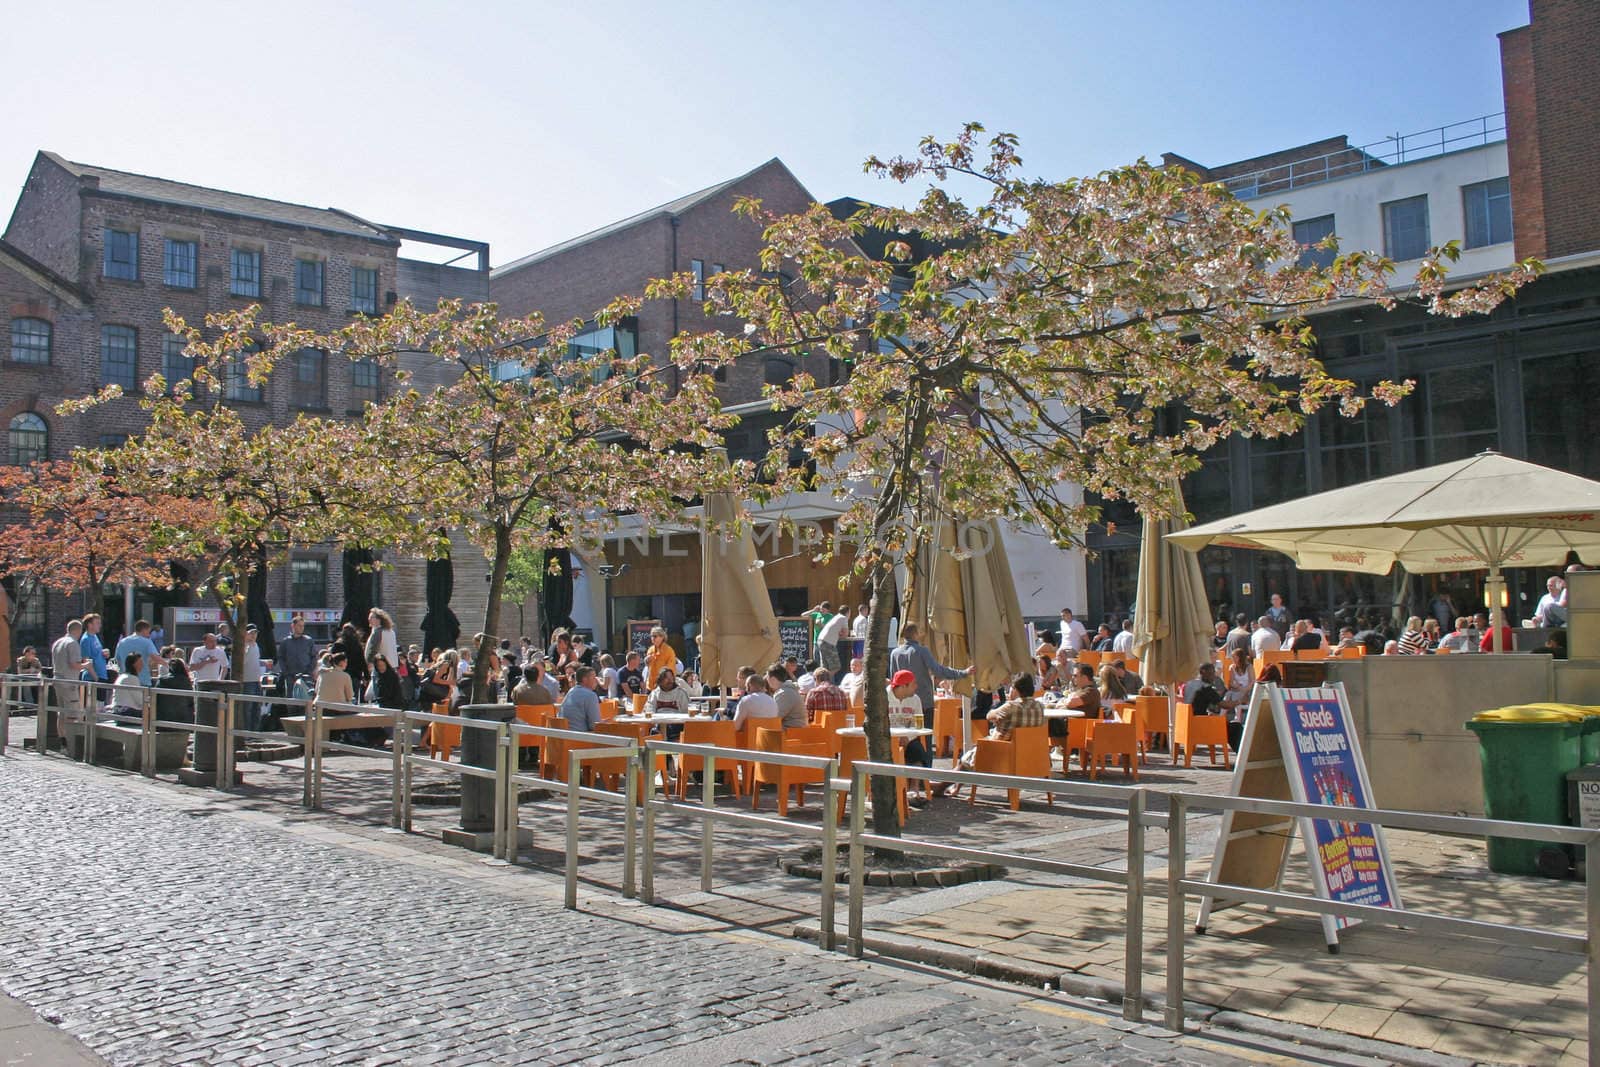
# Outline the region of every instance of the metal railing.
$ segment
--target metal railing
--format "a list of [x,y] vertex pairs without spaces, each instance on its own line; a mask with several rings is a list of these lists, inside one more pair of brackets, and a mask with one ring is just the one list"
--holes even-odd
[[[821,840],[821,884],[819,902],[819,928],[822,947],[832,950],[835,940],[835,909],[838,817],[835,793],[839,759],[790,753],[741,749],[649,739],[643,744],[640,757],[646,768],[654,768],[657,755],[695,756],[702,759],[701,804],[692,807],[678,804],[669,794],[664,800],[648,795],[644,807],[642,900],[647,904],[654,903],[655,816],[658,811],[698,820],[701,826],[701,891],[712,892],[716,823],[755,825]],[[715,807],[715,780],[717,759],[725,759],[730,770],[743,763],[758,763],[820,771],[823,779],[815,784],[822,790],[823,822],[818,826],[747,812]]]
[[1407,134],[1395,134],[1365,145],[1344,147],[1331,152],[1279,164],[1223,179],[1223,185],[1241,200],[1290,191],[1294,189],[1421,159],[1429,158],[1506,139],[1506,115],[1500,112]]
[[[1146,811],[1147,790],[1141,788],[871,762],[859,761],[852,764],[850,826],[848,951],[858,959],[864,951],[863,914],[866,846],[983,863],[998,862],[1006,865],[1120,885],[1125,889],[1123,1016],[1131,1021],[1143,1018],[1143,915],[1145,884],[1145,826],[1167,827],[1168,817]],[[864,799],[870,777],[923,779],[951,784],[1105,800],[1126,807],[1128,870],[1123,871],[1043,858],[1021,853],[946,844],[901,836],[889,836],[866,832]],[[1068,804],[1066,810],[1088,810],[1103,815],[1107,809]]]
[[[1185,1021],[1184,1008],[1186,900],[1189,895],[1252,903],[1291,911],[1362,920],[1390,926],[1483,938],[1509,944],[1581,953],[1587,957],[1589,1063],[1600,1064],[1600,830],[1362,808],[1306,804],[1232,796],[1206,796],[1179,792],[1170,794],[1169,854],[1167,876],[1167,980],[1165,1022],[1169,1029],[1183,1031]],[[1190,808],[1360,823],[1427,831],[1454,836],[1489,837],[1585,846],[1585,935],[1580,935],[1403,909],[1354,904],[1276,890],[1265,890],[1187,877],[1187,819]]]

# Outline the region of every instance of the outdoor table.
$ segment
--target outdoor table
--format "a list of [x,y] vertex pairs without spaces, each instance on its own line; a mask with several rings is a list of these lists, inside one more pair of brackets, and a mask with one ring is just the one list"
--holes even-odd
[[[892,738],[906,740],[917,737],[930,737],[935,733],[932,729],[924,727],[891,727],[889,732]],[[861,726],[854,727],[841,727],[836,729],[835,733],[840,736],[865,737],[865,727]]]
[[1043,712],[1045,719],[1069,719],[1086,717],[1083,709],[1058,707],[1046,707]]
[[660,723],[670,725],[680,725],[695,719],[708,720],[709,716],[692,716],[686,713],[677,713],[667,712],[647,716],[642,714],[638,715],[629,714],[615,716],[611,721],[621,723],[635,724],[644,723]]

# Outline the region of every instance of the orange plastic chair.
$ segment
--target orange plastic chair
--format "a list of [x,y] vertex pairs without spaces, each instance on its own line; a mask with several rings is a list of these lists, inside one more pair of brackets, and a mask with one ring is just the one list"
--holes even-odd
[[1211,764],[1216,765],[1219,747],[1222,755],[1224,767],[1231,767],[1227,738],[1227,725],[1225,715],[1194,715],[1189,704],[1178,703],[1174,728],[1173,749],[1174,763],[1179,748],[1183,748],[1185,768],[1192,767],[1193,750],[1202,745],[1207,746]]
[[1133,722],[1138,728],[1142,759],[1146,759],[1150,750],[1155,747],[1156,738],[1165,738],[1169,729],[1167,698],[1160,696],[1137,696],[1133,700],[1134,716],[1123,720]]
[[601,721],[608,721],[616,718],[620,711],[620,705],[618,699],[606,698],[600,701],[600,715]]
[[635,715],[639,715],[643,713],[648,698],[646,694],[633,694],[631,698],[631,714]]
[[855,712],[860,713],[864,711],[865,703],[865,687],[863,686],[846,692],[850,708]]
[[1268,666],[1294,660],[1296,655],[1292,650],[1268,649],[1259,656],[1255,657],[1254,666],[1254,675],[1259,678]]
[[1127,653],[1113,651],[1100,653],[1101,664],[1112,664],[1125,662],[1131,658],[1131,654]]
[[935,697],[935,703],[933,725],[934,733],[931,739],[936,755],[943,756],[946,752],[945,741],[950,738],[952,749],[958,753],[963,742],[963,731],[961,721],[963,712],[962,699],[958,697],[941,697]]
[[1084,650],[1077,653],[1075,659],[1077,664],[1084,664],[1093,667],[1098,667],[1102,660],[1102,653],[1090,650]]
[[[700,744],[726,748],[738,748],[738,732],[730,721],[690,721],[684,725],[681,741],[685,744]],[[677,782],[677,795],[680,800],[686,798],[688,777],[692,773],[703,773],[705,758],[697,755],[680,755]],[[727,776],[725,780],[736,797],[742,795],[742,786],[738,763],[728,758],[718,758],[716,774]]]
[[[839,778],[849,780],[852,776],[851,771],[854,761],[868,761],[866,737],[846,736],[839,738],[840,748]],[[907,778],[896,778],[896,789],[899,825],[904,826],[908,816],[908,801]],[[838,820],[843,824],[849,793],[841,792],[838,798]],[[904,765],[904,756],[901,746],[893,745],[893,762]]]
[[1128,774],[1137,782],[1139,769],[1138,750],[1138,732],[1134,724],[1102,721],[1094,725],[1089,746],[1089,772],[1091,779],[1097,779],[1100,770],[1109,760],[1122,758]]
[[[1014,728],[1010,740],[979,739],[976,744],[973,770],[977,772],[1043,778],[1051,778],[1050,751],[1050,738],[1047,725]],[[1010,788],[1007,792],[1010,809],[1016,812],[1020,807],[1020,790]],[[977,786],[970,786],[969,804],[975,803]],[[1047,803],[1053,807],[1053,793],[1047,793]]]
[[823,744],[831,746],[830,752],[836,750],[837,734],[820,725],[812,725],[804,727],[792,727],[783,729],[784,740],[810,744]]
[[1294,658],[1297,660],[1324,660],[1329,658],[1329,649],[1319,647],[1314,649],[1308,649],[1294,650]]
[[[462,728],[458,725],[448,725],[436,723],[430,723],[423,740],[431,757],[449,762],[451,750],[460,746],[462,738]],[[433,715],[451,715],[449,701],[435,703],[432,707]]]
[[[566,755],[567,751],[567,743],[564,739],[548,738],[541,748],[540,776],[548,780],[559,781],[566,781],[567,777]],[[543,724],[547,728],[565,730],[570,729],[569,721],[560,716],[548,716]]]
[[[546,719],[556,714],[556,706],[549,704],[540,704],[536,705],[516,705],[515,711],[518,721],[530,726],[542,726]],[[546,739],[536,735],[518,734],[518,747],[539,749]]]
[[1081,770],[1087,770],[1087,753],[1095,726],[1099,720],[1088,718],[1072,718],[1066,720],[1067,732],[1065,736],[1050,736],[1050,746],[1060,751],[1063,776],[1069,773],[1071,753],[1077,751]]
[[1452,654],[1452,649],[1448,647],[1442,646],[1434,649],[1434,654],[1439,655]]
[[1138,675],[1141,661],[1129,654],[1124,661],[1125,669]]
[[[752,718],[746,720],[739,730],[737,747],[744,750],[755,750],[759,731],[766,730],[782,731],[782,721],[780,717]],[[753,767],[751,761],[745,761],[740,764],[740,773],[747,789],[753,778]]]
[[[778,812],[781,817],[787,815],[789,790],[795,790],[797,806],[804,806],[804,785],[823,783],[825,772],[821,769],[816,769],[756,762],[751,783],[752,811],[758,807],[761,784],[771,783],[778,787]],[[757,751],[828,757],[833,755],[830,746],[822,744],[786,741],[781,730],[762,729],[757,732]]]
[[[601,722],[596,724],[594,733],[627,738],[643,743],[653,726],[649,723],[629,723]],[[640,797],[644,796],[646,787],[652,785],[659,778],[663,792],[669,792],[671,787],[666,754],[658,754],[655,759],[648,782],[640,781]],[[621,770],[627,763],[625,757],[614,760],[593,761],[586,766],[597,767],[596,773],[604,775],[611,781],[620,780]]]
[[836,730],[847,727],[847,719],[853,713],[842,711],[818,711],[813,725],[826,731],[829,737],[837,737]]

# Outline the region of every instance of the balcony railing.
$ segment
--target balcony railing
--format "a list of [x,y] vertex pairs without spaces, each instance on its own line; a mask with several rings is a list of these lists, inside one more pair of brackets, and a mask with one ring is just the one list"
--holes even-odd
[[1396,134],[1363,146],[1354,146],[1224,179],[1225,187],[1241,200],[1271,195],[1356,174],[1504,140],[1506,135],[1505,112],[1500,112],[1409,134]]

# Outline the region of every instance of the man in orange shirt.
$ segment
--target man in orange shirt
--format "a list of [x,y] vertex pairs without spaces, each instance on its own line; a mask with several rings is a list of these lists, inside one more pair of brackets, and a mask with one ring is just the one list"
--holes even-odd
[[645,688],[647,692],[654,689],[659,683],[661,671],[665,669],[675,669],[677,665],[677,654],[666,640],[666,631],[661,627],[655,627],[651,630],[650,639],[651,643],[646,652],[645,675]]

